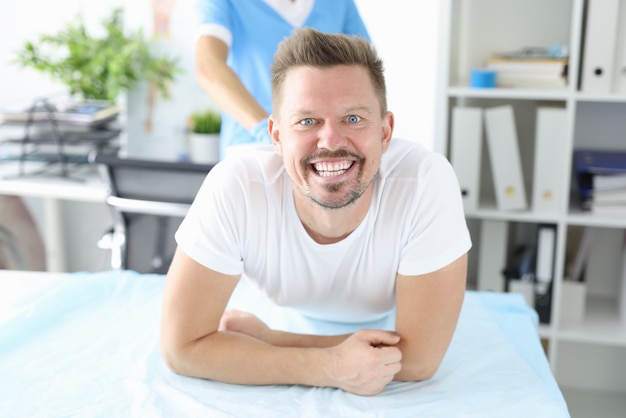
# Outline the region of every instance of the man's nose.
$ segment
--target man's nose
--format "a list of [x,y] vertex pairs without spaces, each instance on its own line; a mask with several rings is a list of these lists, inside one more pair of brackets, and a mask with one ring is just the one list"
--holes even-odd
[[322,148],[332,150],[340,149],[344,147],[346,142],[346,138],[340,123],[331,121],[326,121],[323,125],[318,132],[318,148]]

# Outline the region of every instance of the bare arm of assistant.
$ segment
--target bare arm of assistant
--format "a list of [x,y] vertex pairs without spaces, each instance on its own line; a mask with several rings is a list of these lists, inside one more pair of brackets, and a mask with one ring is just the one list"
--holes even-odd
[[248,130],[252,129],[262,120],[267,118],[268,114],[246,88],[237,75],[227,64],[228,47],[225,42],[214,36],[199,36],[196,46],[195,56],[196,62],[196,77],[198,82],[214,103],[223,111],[228,114]]

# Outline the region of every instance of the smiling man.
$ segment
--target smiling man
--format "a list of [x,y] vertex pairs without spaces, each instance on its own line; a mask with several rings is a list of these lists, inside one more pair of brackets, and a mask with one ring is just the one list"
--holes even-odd
[[[296,384],[338,388],[361,395],[379,394],[391,380],[416,381],[429,378],[438,370],[454,332],[465,292],[467,253],[471,244],[463,213],[458,182],[446,158],[408,140],[392,139],[394,119],[387,107],[382,63],[372,46],[361,38],[300,29],[280,44],[272,66],[273,109],[268,124],[273,146],[260,146],[222,161],[210,172],[188,214],[176,234],[178,248],[166,280],[161,337],[163,355],[168,365],[180,374],[240,384]],[[340,335],[310,335],[272,329],[250,312],[225,311],[229,300],[240,279],[253,284],[275,304],[290,307],[305,317],[354,325],[355,333]],[[394,315],[395,330],[382,330],[359,326]]]

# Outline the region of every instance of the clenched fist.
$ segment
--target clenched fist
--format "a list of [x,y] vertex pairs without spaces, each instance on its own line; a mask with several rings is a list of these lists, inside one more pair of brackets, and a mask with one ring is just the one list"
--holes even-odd
[[330,385],[358,395],[374,395],[382,391],[387,383],[391,382],[396,374],[400,371],[402,354],[399,348],[395,346],[400,341],[400,337],[392,332],[376,330],[359,330],[344,341],[336,346],[329,348],[329,360],[327,372],[331,381]]

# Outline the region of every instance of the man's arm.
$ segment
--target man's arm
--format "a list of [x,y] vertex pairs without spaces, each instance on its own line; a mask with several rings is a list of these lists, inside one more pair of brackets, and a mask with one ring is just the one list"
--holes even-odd
[[268,114],[246,88],[232,69],[227,65],[228,45],[221,40],[212,36],[200,36],[197,42],[195,55],[196,61],[196,78],[203,89],[217,106],[247,129],[251,129],[268,116]]
[[466,290],[467,253],[449,265],[435,272],[419,276],[408,276],[398,275],[396,281],[396,294],[397,306],[396,329],[401,338],[399,345],[402,352],[402,370],[395,376],[395,380],[406,381],[418,381],[432,377],[437,370],[447,350],[455,330]]
[[[164,358],[169,367],[180,374],[239,384],[296,384],[337,387],[357,394],[370,395],[380,392],[400,369],[401,352],[394,346],[400,338],[392,333],[382,331],[360,331],[352,335],[335,337],[313,336],[274,332],[264,334],[269,341],[275,339],[284,345],[273,344],[254,335],[264,327],[257,324],[250,327],[249,334],[220,328],[220,321],[226,305],[238,281],[238,277],[221,274],[201,266],[178,249],[168,272],[164,294],[164,302],[161,327],[161,345]],[[290,342],[299,342],[296,346],[286,344]]]

